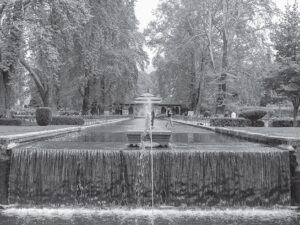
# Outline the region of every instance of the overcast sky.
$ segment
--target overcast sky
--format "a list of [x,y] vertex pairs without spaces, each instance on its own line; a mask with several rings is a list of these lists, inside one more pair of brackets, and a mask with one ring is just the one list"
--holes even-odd
[[[153,12],[157,7],[158,4],[160,0],[137,0],[135,9],[137,18],[139,21],[139,27],[140,31],[143,31],[147,26],[150,21],[154,19]],[[291,4],[295,1],[293,0],[274,0],[274,1],[280,9],[284,9],[284,5],[288,2],[292,3]],[[153,67],[152,66],[148,66],[150,67],[146,70],[149,72],[153,71]],[[150,58],[152,58],[152,55],[148,48],[147,51],[149,54]],[[299,1],[300,4],[300,0],[296,0]]]

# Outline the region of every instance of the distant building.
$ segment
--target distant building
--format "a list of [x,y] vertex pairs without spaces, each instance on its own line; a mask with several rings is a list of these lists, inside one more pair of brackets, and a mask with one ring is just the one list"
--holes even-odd
[[155,96],[149,93],[145,93],[135,98],[132,102],[126,103],[122,105],[123,109],[128,110],[129,115],[133,115],[137,117],[144,117],[145,115],[145,105],[147,105],[149,101],[150,101],[153,108],[154,108],[156,116],[157,115],[166,115],[167,111],[171,109],[173,113],[173,115],[180,114],[182,109],[182,104],[181,104],[174,102],[166,101],[162,100],[162,98]]

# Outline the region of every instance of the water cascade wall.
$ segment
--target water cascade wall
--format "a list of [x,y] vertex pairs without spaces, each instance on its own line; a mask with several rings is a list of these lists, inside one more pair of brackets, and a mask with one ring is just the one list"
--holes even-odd
[[[123,205],[136,206],[140,205],[145,206],[151,204],[151,168],[150,151],[134,150],[128,151],[74,150],[28,149],[16,149],[12,151],[9,181],[9,203],[35,204],[93,205],[106,206]],[[181,151],[161,150],[153,152],[154,164],[154,201],[156,205],[185,206],[239,206],[243,205],[254,206],[270,206],[275,204],[288,205],[290,201],[290,180],[289,153],[281,151],[242,151],[238,152],[222,151]]]

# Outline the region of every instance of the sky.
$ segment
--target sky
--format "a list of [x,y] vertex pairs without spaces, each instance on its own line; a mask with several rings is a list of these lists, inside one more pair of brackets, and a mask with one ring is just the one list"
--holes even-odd
[[[135,7],[136,16],[139,21],[139,30],[142,32],[147,26],[149,22],[155,18],[153,14],[153,10],[154,12],[160,0],[137,0]],[[284,5],[288,2],[291,4],[295,1],[293,0],[273,0],[282,11],[284,9]],[[151,52],[148,48],[145,48],[149,55],[150,61],[151,61],[154,54],[155,53]],[[154,69],[152,65],[149,65],[149,66],[146,71],[149,72],[153,71]],[[297,0],[299,3],[300,4],[300,0]]]

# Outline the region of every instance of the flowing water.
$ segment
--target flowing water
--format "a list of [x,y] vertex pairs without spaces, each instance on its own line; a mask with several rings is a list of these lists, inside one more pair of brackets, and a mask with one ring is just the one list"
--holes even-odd
[[[152,185],[155,205],[182,206],[208,206],[212,205],[227,206],[247,205],[252,206],[271,206],[275,204],[286,205],[290,204],[289,157],[288,152],[265,149],[250,152],[244,151],[231,152],[227,151],[175,150],[153,150],[152,155],[150,151],[130,150],[116,151],[108,150],[32,149],[17,149],[12,152],[11,161],[11,168],[9,182],[9,203],[14,204],[59,204],[78,205],[119,206],[127,205],[135,206],[138,202],[146,206],[152,206]],[[141,184],[139,200],[135,190],[137,183]],[[140,162],[141,154],[144,162],[142,168]],[[151,157],[153,157],[153,169],[151,163]],[[152,168],[154,180],[152,184]],[[143,177],[138,174],[141,170]]]
[[299,225],[300,219],[300,213],[294,210],[288,209],[213,209],[201,210],[187,209],[183,210],[173,209],[112,209],[102,210],[104,209],[70,208],[59,209],[55,208],[12,208],[0,212],[0,224],[11,225],[98,225],[183,225],[181,224],[190,225]]

